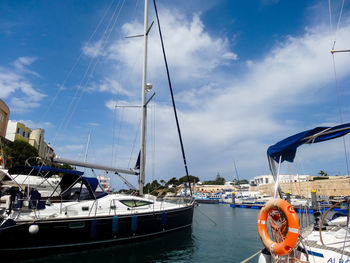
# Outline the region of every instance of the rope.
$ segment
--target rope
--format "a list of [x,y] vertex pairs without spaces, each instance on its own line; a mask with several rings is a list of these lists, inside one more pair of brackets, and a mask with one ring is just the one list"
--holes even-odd
[[262,252],[262,250],[258,250],[258,251],[249,257],[240,262],[241,263],[245,263],[249,261],[258,255]]
[[172,86],[170,78],[169,70],[167,62],[165,50],[163,40],[160,24],[158,13],[155,0],[153,0],[156,15],[158,26],[161,43],[162,47],[163,55],[167,73],[169,87],[171,95],[175,118],[181,147],[184,164],[187,178],[189,185],[190,193],[192,197],[192,192],[190,179],[186,160],[184,148],[182,139],[181,132],[177,115],[176,107],[173,92]]
[[204,216],[208,219],[216,226],[217,226],[216,222],[207,215],[200,210],[198,206],[197,208],[197,212],[198,211]]
[[[282,155],[280,155],[278,166],[277,176],[275,184],[274,199],[278,198],[277,197],[277,194],[279,186],[280,176],[280,171],[281,161]],[[282,196],[281,197],[282,199]]]
[[319,230],[320,240],[322,245],[325,246],[325,245],[322,238],[322,228],[324,221],[326,217],[329,212],[329,211],[333,210],[336,206],[340,205],[345,201],[340,201],[342,202],[338,202],[332,205],[323,215],[320,221],[319,226]]

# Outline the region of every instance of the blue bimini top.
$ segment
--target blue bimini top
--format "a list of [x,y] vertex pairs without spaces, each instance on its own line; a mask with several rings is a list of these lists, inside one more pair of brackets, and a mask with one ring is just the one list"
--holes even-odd
[[285,161],[293,162],[295,157],[297,148],[304,144],[309,144],[321,142],[337,138],[345,135],[350,132],[350,123],[344,124],[332,127],[317,127],[313,129],[305,131],[299,133],[289,137],[269,147],[267,151],[268,156],[272,158],[277,162],[279,162],[281,156],[281,162]]

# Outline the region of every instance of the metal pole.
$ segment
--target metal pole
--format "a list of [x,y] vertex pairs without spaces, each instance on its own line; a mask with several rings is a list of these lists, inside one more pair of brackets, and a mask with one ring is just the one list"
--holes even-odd
[[142,111],[141,121],[140,150],[140,173],[138,181],[138,186],[139,194],[143,196],[143,190],[145,179],[146,152],[146,136],[147,116],[146,93],[146,84],[147,78],[146,80],[147,68],[147,56],[148,24],[148,0],[145,0],[144,17],[144,51],[143,64],[142,87],[142,99],[141,103]]

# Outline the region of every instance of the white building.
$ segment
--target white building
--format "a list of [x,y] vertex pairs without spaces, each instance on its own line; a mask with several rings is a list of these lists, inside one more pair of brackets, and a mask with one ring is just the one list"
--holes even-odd
[[257,186],[265,184],[270,184],[274,183],[274,179],[272,175],[262,175],[254,177],[254,181]]
[[110,190],[110,178],[102,176],[97,176],[97,178],[100,184],[106,192],[109,192]]
[[[304,182],[308,181],[308,177],[311,177],[308,175],[285,175],[281,174],[279,179],[280,183],[302,182]],[[254,177],[254,179],[249,182],[254,183],[257,185],[257,186],[265,184],[273,184],[275,183],[274,179],[272,175],[263,175],[259,176]]]
[[308,181],[308,177],[311,177],[308,175],[280,175],[280,182],[283,183],[300,182],[304,182]]
[[22,123],[9,120],[7,125],[6,134],[5,138],[13,142],[16,140],[20,140],[28,142],[29,140],[29,136],[31,132],[30,128],[27,127],[23,124]]

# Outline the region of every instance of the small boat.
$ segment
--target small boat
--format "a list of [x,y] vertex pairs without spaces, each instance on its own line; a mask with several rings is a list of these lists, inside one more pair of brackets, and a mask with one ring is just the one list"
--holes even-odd
[[193,195],[193,199],[198,203],[203,203],[218,204],[222,199],[222,194],[220,193],[196,193]]

